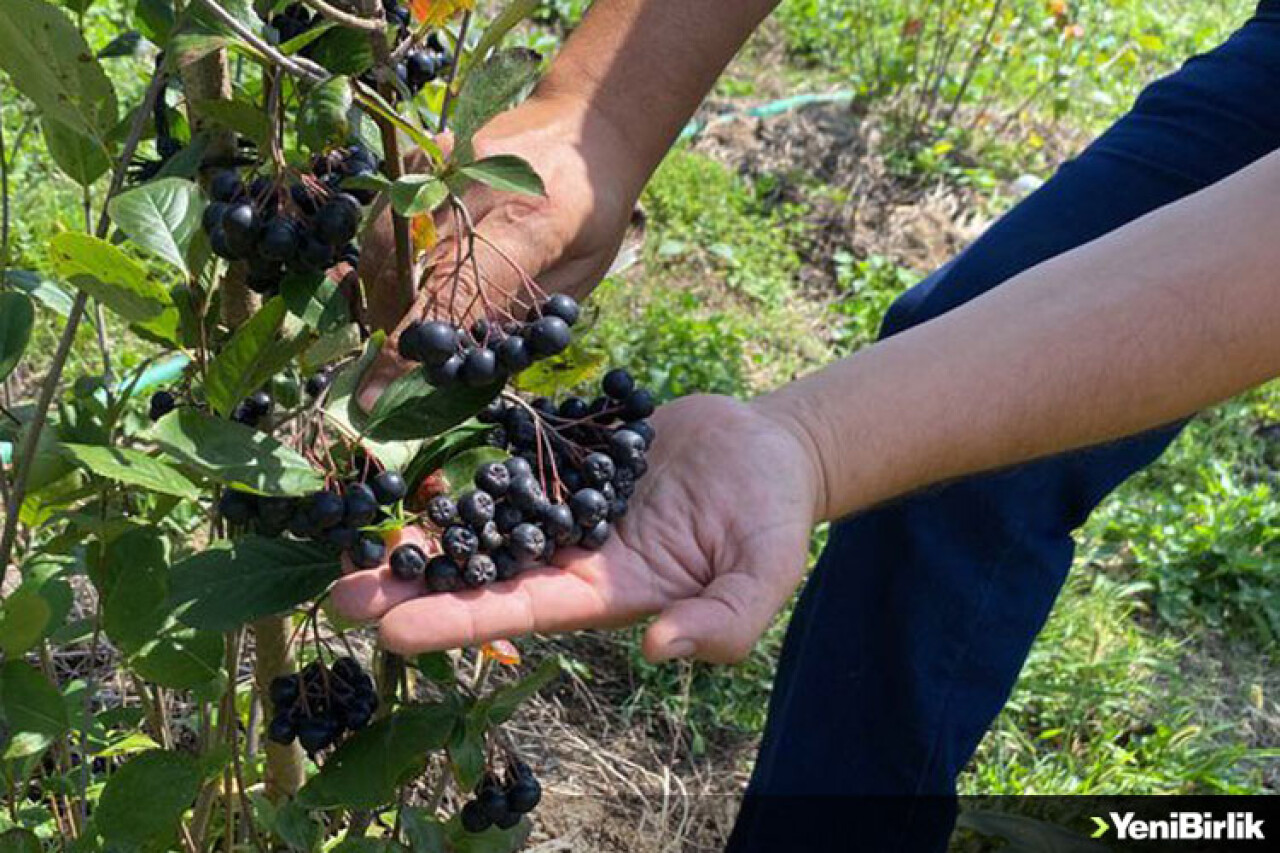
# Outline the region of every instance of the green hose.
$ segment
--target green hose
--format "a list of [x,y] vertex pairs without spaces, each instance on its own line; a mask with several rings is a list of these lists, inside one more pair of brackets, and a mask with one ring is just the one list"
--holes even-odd
[[711,126],[721,123],[739,115],[745,115],[761,118],[769,118],[810,105],[830,103],[852,103],[858,95],[852,91],[842,91],[833,93],[819,93],[790,96],[743,110],[730,110],[716,115],[704,121],[695,119],[686,126],[679,136],[680,140],[690,140],[695,138]]

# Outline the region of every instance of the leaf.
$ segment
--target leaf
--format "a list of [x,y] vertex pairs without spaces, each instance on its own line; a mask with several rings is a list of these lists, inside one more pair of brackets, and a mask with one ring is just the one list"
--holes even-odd
[[117,104],[112,84],[76,26],[63,11],[41,0],[5,0],[0,5],[0,68],[6,71],[15,86],[38,107],[42,114],[94,139],[104,140],[116,124]]
[[352,104],[352,96],[349,81],[344,77],[335,77],[315,87],[306,95],[298,115],[298,134],[300,143],[314,153],[343,144],[352,132],[348,114]]
[[308,57],[335,75],[359,76],[371,68],[375,60],[370,39],[367,33],[358,30],[338,27],[330,30],[312,44]]
[[425,131],[400,115],[376,92],[366,87],[357,92],[355,98],[365,109],[392,124],[409,136],[413,143],[431,158],[433,163],[439,166],[443,161],[443,153],[432,137]]
[[323,479],[306,460],[265,433],[234,422],[214,418],[185,407],[160,420],[152,429],[151,437],[171,457],[194,468],[218,482],[260,494],[279,495],[297,495],[317,490],[323,486]]
[[221,668],[224,654],[224,639],[221,633],[193,630],[189,628],[174,627],[143,647],[130,660],[130,666],[144,679],[172,689],[181,690],[195,689],[207,684],[220,684],[223,677]]
[[192,238],[199,227],[205,205],[203,194],[194,182],[178,178],[161,178],[116,196],[107,206],[113,222],[132,239],[135,244],[151,252],[186,273],[190,273],[186,260],[187,251]]
[[0,278],[0,282],[23,292],[47,308],[65,318],[69,316],[73,303],[73,297],[58,283],[36,271],[11,269],[4,272]]
[[60,694],[42,673],[20,660],[11,660],[0,667],[0,713],[7,722],[10,732],[10,738],[2,757],[8,759],[26,757],[40,753],[68,729],[68,720],[65,705]]
[[12,828],[0,834],[0,853],[43,853],[43,848],[37,836],[29,830],[21,828]]
[[293,56],[299,54],[304,49],[323,36],[337,25],[336,21],[328,20],[322,20],[317,16],[316,23],[311,24],[307,30],[278,46],[279,51],[286,56]]
[[400,811],[400,819],[405,835],[408,840],[411,853],[447,853],[446,838],[443,825],[432,816],[425,808],[404,806]]
[[362,448],[389,468],[402,469],[408,465],[420,448],[420,442],[414,441],[398,442],[381,442],[373,440],[361,431],[367,418],[356,402],[355,393],[359,381],[378,354],[386,339],[385,332],[378,331],[372,335],[366,345],[365,350],[357,360],[337,373],[330,388],[324,410],[325,417],[329,424],[350,440],[359,442]]
[[94,813],[94,825],[106,841],[115,844],[146,845],[158,846],[175,839],[181,815],[190,807],[198,792],[201,780],[198,764],[190,756],[154,749],[137,755],[112,774],[106,784]]
[[172,304],[168,293],[160,283],[151,280],[145,269],[108,242],[80,232],[67,232],[54,236],[49,243],[56,272],[129,322],[142,323],[156,319]]
[[82,187],[91,185],[105,174],[111,165],[110,154],[101,141],[53,118],[46,118],[43,123],[43,131],[47,149],[51,158],[61,171]]
[[201,489],[181,472],[170,465],[141,451],[125,448],[77,444],[60,444],[60,450],[73,461],[99,476],[125,484],[168,495],[195,500],[201,496]]
[[51,616],[50,607],[36,588],[22,585],[0,603],[0,648],[10,660],[19,657],[35,646],[44,635]]
[[556,356],[539,361],[516,377],[514,384],[520,390],[536,396],[553,396],[567,389],[582,385],[599,375],[608,363],[607,353],[586,341],[574,341],[566,351]]
[[256,105],[241,100],[198,100],[191,107],[195,114],[211,121],[215,124],[249,138],[261,147],[265,147],[270,131],[270,123],[264,111]]
[[135,8],[135,18],[143,35],[153,43],[159,45],[164,44],[169,40],[175,20],[173,0],[137,0]]
[[561,672],[558,658],[550,657],[545,659],[533,672],[516,682],[496,690],[479,703],[478,707],[484,707],[490,725],[499,725],[508,721],[517,709],[540,690],[552,682]]
[[335,282],[324,272],[311,273],[296,273],[288,275],[281,284],[281,295],[290,312],[318,334],[325,334],[349,322],[350,318],[346,299]]
[[447,487],[455,495],[472,488],[475,471],[480,465],[490,462],[505,460],[509,454],[495,447],[483,446],[470,449],[455,456],[443,465],[443,469]]
[[414,217],[431,213],[449,196],[449,188],[445,183],[434,175],[409,175],[396,180],[391,188],[390,196],[393,207],[401,216]]
[[422,371],[416,370],[399,378],[388,387],[371,412],[365,430],[372,437],[379,440],[400,440],[426,438],[438,435],[472,417],[500,393],[502,386],[500,382],[481,388],[458,386],[436,389],[429,384]]
[[168,560],[164,539],[154,529],[132,529],[108,543],[103,568],[96,580],[102,605],[102,625],[109,638],[126,654],[133,654],[155,639],[163,629],[170,616]]
[[165,64],[170,71],[178,70],[232,44],[234,40],[227,36],[204,33],[180,33],[171,39],[165,52]]
[[531,15],[538,5],[538,0],[513,0],[503,10],[487,27],[471,54],[479,59],[485,57],[489,50],[497,46],[509,31],[522,21]]
[[541,178],[526,161],[516,155],[496,155],[457,168],[456,174],[479,182],[498,190],[537,196],[546,196],[545,186]]
[[281,339],[279,333],[287,309],[284,300],[277,297],[269,300],[247,321],[238,328],[222,350],[210,364],[204,390],[207,400],[218,414],[229,417],[238,403],[265,383],[301,352],[307,342],[293,337]]
[[455,816],[445,824],[449,853],[512,853],[524,847],[530,834],[530,825],[527,818],[523,818],[511,829],[503,830],[493,826],[480,833],[469,833],[461,826],[459,818]]
[[178,617],[186,624],[207,630],[226,631],[258,618],[282,612],[323,593],[340,574],[340,561],[333,550],[309,543],[247,535],[231,543],[221,542],[174,565],[171,571],[171,600],[176,606],[186,605]]
[[120,33],[96,53],[99,59],[133,57],[138,51],[143,39],[142,34],[136,30],[131,30]]
[[522,92],[536,80],[541,64],[541,57],[532,50],[518,48],[497,52],[482,64],[469,70],[456,101],[457,105],[451,121],[457,143],[454,151],[464,160],[470,158],[470,141],[473,134],[492,118],[514,104]]
[[298,795],[298,802],[307,808],[324,809],[343,807],[355,809],[380,807],[393,800],[399,786],[421,771],[429,752],[444,747],[457,721],[456,710],[443,704],[406,706],[354,735],[344,742],[325,763],[320,773],[305,785]]
[[456,683],[457,679],[452,660],[447,652],[432,652],[418,655],[415,660],[415,665],[425,676],[436,683],[448,686]]
[[474,709],[466,717],[463,724],[455,727],[447,747],[451,767],[456,782],[461,790],[468,791],[474,790],[480,781],[484,771],[486,762],[484,737],[487,727],[484,714]]
[[323,828],[319,822],[312,817],[308,811],[300,806],[296,801],[290,800],[280,807],[273,817],[271,825],[274,831],[289,847],[305,851],[311,851],[317,848],[322,840]]
[[470,449],[485,444],[486,438],[493,427],[473,421],[468,421],[436,437],[426,444],[405,470],[405,476],[412,489],[416,489],[422,479],[439,469],[452,457]]
[[24,294],[13,292],[0,292],[0,383],[7,379],[23,355],[29,342],[34,322],[34,308],[30,298]]

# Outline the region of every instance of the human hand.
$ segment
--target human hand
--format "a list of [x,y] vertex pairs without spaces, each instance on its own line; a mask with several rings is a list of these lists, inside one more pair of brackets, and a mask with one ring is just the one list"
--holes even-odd
[[[809,535],[824,499],[816,460],[797,421],[779,415],[765,400],[746,404],[719,396],[694,396],[662,406],[652,419],[658,436],[650,457],[650,472],[639,483],[630,511],[598,553],[569,548],[555,556],[555,566],[529,570],[513,580],[466,592],[424,595],[421,583],[396,580],[386,567],[347,574],[332,591],[335,604],[348,619],[379,620],[381,641],[386,648],[404,654],[466,646],[518,635],[625,626],[657,613],[645,636],[642,651],[651,662],[689,656],[721,664],[744,659],[799,583],[805,570]],[[403,535],[421,544],[431,537],[424,530],[410,530]]]
[[[460,235],[455,217],[446,210],[437,215],[438,242],[427,261],[428,276],[413,305],[404,304],[396,286],[395,251],[390,225],[375,229],[362,254],[361,275],[368,292],[368,319],[375,326],[392,330],[384,349],[365,375],[358,398],[361,408],[370,409],[387,385],[413,366],[397,356],[398,333],[414,321],[441,313],[441,301],[454,301],[457,308],[467,304],[475,290],[474,271],[479,270],[487,301],[502,308],[530,298],[523,290],[521,272],[535,280],[543,291],[565,293],[581,299],[601,280],[615,257],[645,178],[627,154],[628,147],[608,120],[595,113],[589,105],[571,97],[536,97],[492,120],[472,138],[476,159],[503,154],[515,154],[528,162],[544,181],[547,196],[539,197],[498,191],[478,183],[471,186],[462,197],[474,230],[485,238],[475,242],[475,262],[456,269]],[[440,294],[454,289],[455,270],[463,299],[441,299]]]

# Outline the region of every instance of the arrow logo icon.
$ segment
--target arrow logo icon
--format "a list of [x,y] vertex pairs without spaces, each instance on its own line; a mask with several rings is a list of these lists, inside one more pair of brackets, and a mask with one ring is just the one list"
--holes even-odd
[[1090,838],[1099,838],[1107,833],[1111,827],[1101,818],[1095,816],[1091,818],[1097,827]]

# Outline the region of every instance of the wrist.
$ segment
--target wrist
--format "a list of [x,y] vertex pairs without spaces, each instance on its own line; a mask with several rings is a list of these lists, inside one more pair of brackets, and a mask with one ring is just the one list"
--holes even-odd
[[834,517],[832,511],[829,469],[821,440],[803,414],[785,394],[774,392],[754,399],[747,404],[758,415],[771,422],[780,432],[788,437],[796,448],[804,470],[813,523],[830,520]]

